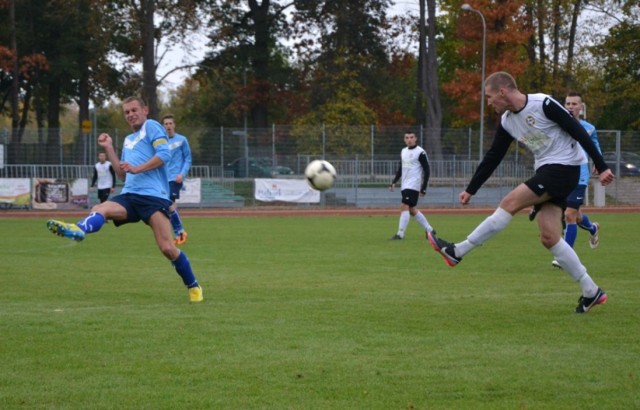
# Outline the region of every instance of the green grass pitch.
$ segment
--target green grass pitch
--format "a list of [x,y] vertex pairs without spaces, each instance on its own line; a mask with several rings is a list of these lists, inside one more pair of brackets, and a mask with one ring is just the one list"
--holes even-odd
[[[640,214],[592,214],[602,227],[600,248],[591,251],[584,231],[579,231],[576,249],[595,281],[609,293],[609,301],[585,315],[573,314],[581,289],[563,272],[550,267],[552,255],[539,244],[537,229],[524,214],[516,216],[506,230],[467,256],[457,268],[448,268],[430,246],[412,220],[405,241],[388,241],[397,229],[398,213],[387,216],[183,218],[190,238],[184,248],[204,289],[205,302],[191,305],[179,278],[155,246],[150,229],[141,223],[116,229],[111,223],[79,244],[47,233],[44,219],[0,219],[0,408],[5,409],[602,409],[640,408],[640,265],[638,257]],[[445,240],[460,241],[487,215],[433,215],[424,213]]]

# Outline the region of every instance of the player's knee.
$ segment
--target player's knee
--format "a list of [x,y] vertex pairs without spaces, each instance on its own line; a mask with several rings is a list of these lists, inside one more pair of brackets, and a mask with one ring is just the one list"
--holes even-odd
[[554,233],[544,232],[542,232],[540,236],[540,240],[543,246],[548,249],[552,248],[560,239],[560,236]]

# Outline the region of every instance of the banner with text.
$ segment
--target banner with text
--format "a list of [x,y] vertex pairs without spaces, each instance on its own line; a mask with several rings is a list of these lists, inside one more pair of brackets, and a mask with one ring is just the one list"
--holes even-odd
[[256,200],[267,202],[280,201],[302,203],[320,203],[320,192],[312,189],[305,180],[285,179],[255,179],[255,190],[254,195]]

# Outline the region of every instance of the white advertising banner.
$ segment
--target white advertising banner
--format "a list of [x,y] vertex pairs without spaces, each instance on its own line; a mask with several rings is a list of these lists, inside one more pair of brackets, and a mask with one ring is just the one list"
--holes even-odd
[[267,202],[280,201],[302,203],[320,203],[320,192],[312,189],[305,180],[287,179],[255,179],[255,190],[254,195],[256,200]]
[[180,198],[175,202],[179,204],[192,203],[197,204],[201,202],[201,178],[195,178],[193,179],[188,179],[184,180],[182,189],[180,192]]
[[10,179],[0,178],[0,203],[5,203],[17,206],[28,206],[31,199],[31,182],[29,178],[20,178]]

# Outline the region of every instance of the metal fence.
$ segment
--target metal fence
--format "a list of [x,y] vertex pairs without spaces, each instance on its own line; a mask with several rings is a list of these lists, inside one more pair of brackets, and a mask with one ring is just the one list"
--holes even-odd
[[[303,127],[275,125],[267,129],[212,128],[204,129],[177,129],[188,137],[192,149],[193,165],[189,177],[210,180],[244,198],[244,206],[275,205],[258,203],[252,199],[254,177],[301,178],[307,164],[313,159],[324,158],[335,164],[339,176],[336,186],[323,195],[323,206],[353,206],[358,207],[397,206],[400,194],[388,192],[387,185],[397,170],[400,150],[404,147],[403,134],[409,130],[415,132],[429,156],[432,170],[428,196],[419,206],[457,206],[457,193],[464,189],[478,164],[481,154],[488,149],[491,140],[486,138],[481,148],[478,132],[467,129],[444,129],[437,132],[438,138],[433,138],[433,131],[417,127],[331,126]],[[11,142],[7,130],[0,133],[0,178],[91,178],[98,150],[96,135],[102,132],[110,132],[118,149],[127,133],[121,130],[98,130],[96,134],[78,136],[75,130],[59,130],[55,132],[40,130],[26,130],[19,143]],[[607,205],[639,205],[640,199],[640,132],[598,130],[600,145],[606,159],[618,178],[607,190]],[[533,173],[533,157],[524,147],[514,143],[503,162],[472,201],[476,205],[496,205],[502,196]]]

